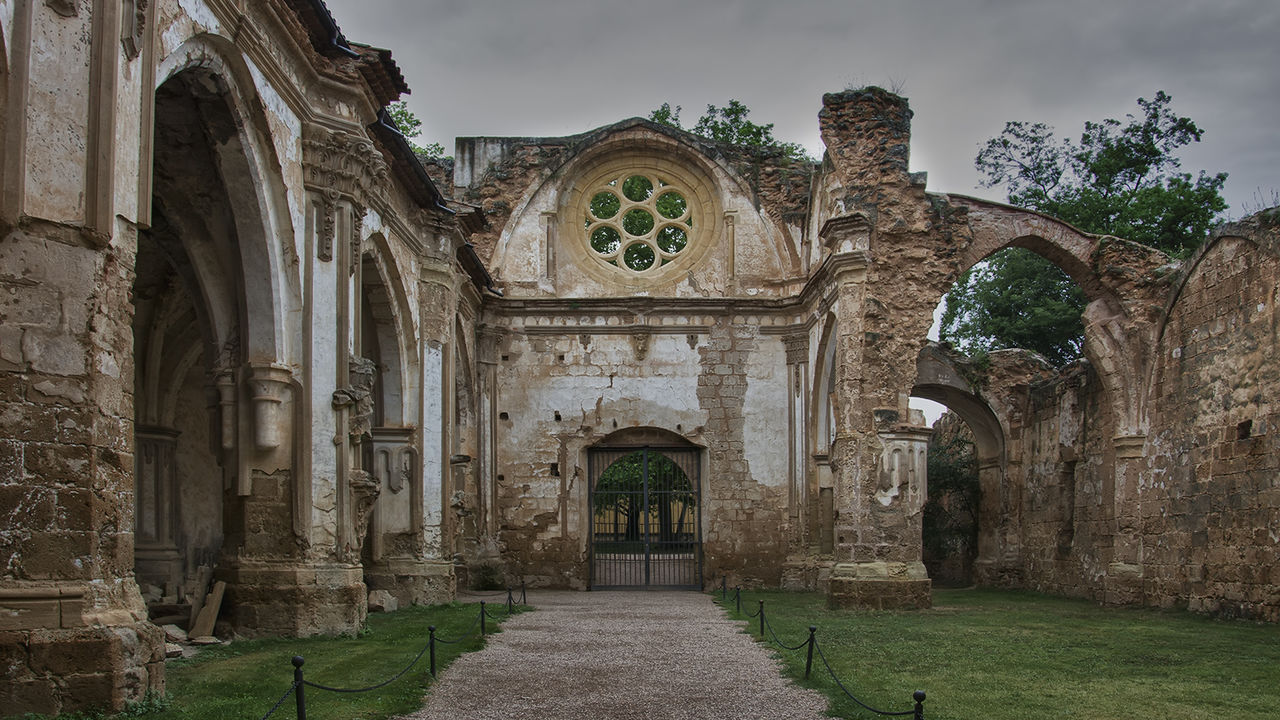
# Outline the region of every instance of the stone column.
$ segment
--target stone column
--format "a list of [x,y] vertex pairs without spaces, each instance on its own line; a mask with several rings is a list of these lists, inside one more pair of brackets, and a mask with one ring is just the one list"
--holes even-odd
[[10,4],[6,41],[8,87],[0,162],[0,279],[6,298],[0,309],[0,658],[0,707],[5,715],[33,712],[51,715],[102,706],[117,708],[152,689],[163,691],[163,636],[150,622],[134,576],[134,460],[132,384],[133,307],[130,298],[137,239],[130,208],[117,207],[115,159],[132,153],[137,130],[115,116],[121,59],[119,2],[65,5],[30,1]]

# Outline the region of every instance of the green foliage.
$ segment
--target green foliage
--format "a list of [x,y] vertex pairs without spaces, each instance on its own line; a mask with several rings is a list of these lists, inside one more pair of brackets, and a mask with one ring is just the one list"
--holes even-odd
[[416,115],[409,110],[406,101],[398,101],[387,106],[388,114],[394,123],[396,128],[404,137],[416,154],[425,156],[429,158],[441,158],[446,155],[443,146],[438,143],[430,143],[425,146],[419,146],[412,140],[420,136],[422,122]]
[[[884,710],[910,710],[912,691],[925,689],[924,716],[932,720],[1021,720],[1051,718],[1126,719],[1136,715],[1164,720],[1198,720],[1228,716],[1234,720],[1270,720],[1280,705],[1280,683],[1276,683],[1276,668],[1280,666],[1280,626],[1222,621],[1183,612],[1098,607],[1093,601],[1000,590],[934,589],[931,611],[864,611],[828,608],[823,593],[743,592],[742,609],[753,612],[763,598],[769,625],[786,644],[802,644],[813,624],[823,655],[846,687],[863,701]],[[877,717],[854,706],[831,680],[821,659],[815,655],[811,679],[803,680],[806,652],[777,652],[786,674],[802,686],[814,688],[829,698],[829,715],[844,718]],[[758,638],[756,621],[734,613],[732,595],[725,611]]]
[[1042,123],[1008,122],[1000,136],[989,140],[975,158],[975,167],[986,175],[984,187],[1004,186],[1011,203],[1044,212],[1092,233],[1114,235],[1158,248],[1174,256],[1186,256],[1200,244],[1227,205],[1220,193],[1227,176],[1225,172],[1212,175],[1176,172],[1182,166],[1176,150],[1201,139],[1203,132],[1190,118],[1178,116],[1171,110],[1172,97],[1160,90],[1151,101],[1139,97],[1140,116],[1126,115],[1126,122],[1114,119],[1085,123],[1079,142],[1055,139],[1053,129]]
[[696,513],[693,508],[696,500],[692,485],[684,471],[669,457],[657,451],[637,450],[621,457],[603,471],[593,490],[593,508],[597,528],[605,528],[616,522],[618,529],[616,541],[636,541],[641,539],[643,525],[648,524],[648,532],[663,540],[675,540],[693,531],[692,523]]
[[1083,348],[1083,322],[1081,317],[1086,301],[1083,291],[1055,265],[1031,251],[1019,248],[1008,248],[994,254],[962,275],[946,296],[946,307],[941,318],[940,338],[968,355],[1004,348],[1021,348],[1035,351],[1057,366],[1066,365],[1079,357]]
[[[773,123],[759,125],[747,119],[751,109],[735,99],[730,99],[728,105],[720,107],[708,103],[706,111],[688,131],[721,143],[744,147],[776,151],[797,162],[815,162],[800,144],[782,142],[773,137]],[[650,121],[685,130],[680,121],[681,106],[672,109],[669,103],[664,103],[649,114]]]
[[[1008,122],[1000,136],[989,140],[975,158],[975,167],[985,175],[984,187],[1004,187],[1009,202],[1060,218],[1089,233],[1114,235],[1151,246],[1177,257],[1186,257],[1200,244],[1227,205],[1220,192],[1228,175],[1179,172],[1178,149],[1200,140],[1204,132],[1190,119],[1173,113],[1170,96],[1160,90],[1152,100],[1138,98],[1139,115],[1086,123],[1078,142],[1056,138],[1052,128],[1042,123]],[[1025,250],[999,252],[964,275],[947,295],[942,337],[967,352],[1020,347],[1037,351],[1059,367],[1079,357],[1083,349],[1081,313],[1086,301],[1082,293],[1057,267]]]
[[947,415],[937,423],[929,443],[927,459],[928,499],[923,509],[922,542],[926,565],[941,565],[946,558],[958,555],[962,557],[962,566],[968,569],[977,553],[978,515],[981,492],[972,436],[965,424],[955,415]]

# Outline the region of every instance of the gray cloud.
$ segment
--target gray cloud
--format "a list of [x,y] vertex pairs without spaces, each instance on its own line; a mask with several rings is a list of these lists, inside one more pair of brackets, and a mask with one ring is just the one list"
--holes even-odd
[[862,84],[898,85],[915,110],[912,169],[929,171],[931,190],[992,195],[993,191],[976,189],[972,160],[980,143],[1014,119],[1045,121],[1064,135],[1077,135],[1084,120],[1117,117],[1136,110],[1135,99],[1162,89],[1173,95],[1175,110],[1192,118],[1207,132],[1203,142],[1184,153],[1186,169],[1230,172],[1227,193],[1235,217],[1259,187],[1267,198],[1280,184],[1280,70],[1280,5],[1271,0],[947,0],[792,0],[786,3],[755,0],[525,0],[328,0],[328,4],[349,39],[390,48],[412,87],[409,106],[424,122],[424,139],[451,146],[453,137],[471,135],[555,135],[576,133],[650,111],[664,101],[684,106],[684,121],[693,122],[708,103],[722,104],[735,97],[748,105],[756,122],[775,122],[775,136],[820,150],[816,117],[822,93]]

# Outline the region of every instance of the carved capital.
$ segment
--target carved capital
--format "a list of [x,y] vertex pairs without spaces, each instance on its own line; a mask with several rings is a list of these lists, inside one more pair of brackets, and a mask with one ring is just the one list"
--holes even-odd
[[786,353],[786,362],[791,365],[805,363],[808,361],[809,340],[809,335],[802,333],[784,336],[782,339]]
[[824,247],[834,254],[841,254],[868,250],[870,245],[871,222],[867,214],[860,211],[831,218],[824,223],[818,234]]
[[388,165],[375,144],[367,138],[347,133],[332,131],[315,126],[307,126],[303,133],[303,148],[304,182],[308,188],[319,191],[332,190],[360,205],[368,205],[370,199],[380,196],[390,180]]

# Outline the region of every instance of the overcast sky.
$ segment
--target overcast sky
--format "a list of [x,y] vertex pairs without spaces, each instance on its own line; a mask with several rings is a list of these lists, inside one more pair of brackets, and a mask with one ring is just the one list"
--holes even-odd
[[1136,113],[1136,99],[1164,90],[1173,96],[1174,111],[1192,118],[1205,132],[1203,141],[1184,151],[1184,169],[1229,172],[1226,194],[1233,218],[1271,199],[1280,186],[1280,1],[1268,0],[660,0],[326,0],[348,40],[391,49],[413,92],[406,99],[424,126],[418,143],[441,142],[451,154],[454,137],[476,135],[568,135],[648,113],[663,102],[683,106],[682,121],[691,126],[709,103],[723,105],[735,98],[750,107],[753,122],[775,122],[774,136],[822,153],[816,117],[823,93],[870,84],[894,89],[908,98],[914,111],[911,170],[929,172],[929,190],[1004,199],[998,189],[979,189],[972,161],[981,142],[998,134],[1007,120],[1044,121],[1064,136],[1078,137],[1083,121]]

